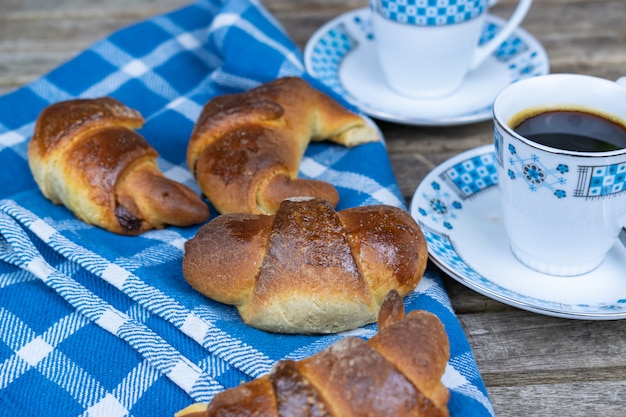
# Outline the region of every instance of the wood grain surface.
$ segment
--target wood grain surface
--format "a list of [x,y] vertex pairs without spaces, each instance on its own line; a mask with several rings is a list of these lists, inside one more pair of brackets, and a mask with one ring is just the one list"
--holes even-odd
[[[584,321],[553,318],[516,309],[480,295],[444,276],[444,282],[472,347],[497,415],[502,417],[541,416],[567,417],[590,416],[626,416],[626,321]],[[0,94],[20,87],[57,66],[115,29],[188,4],[185,0],[0,0]],[[543,44],[550,58],[552,72],[572,72],[614,79],[626,74],[626,0],[535,0],[523,26]],[[379,122],[387,141],[391,162],[403,194],[408,202],[423,177],[440,163],[465,150],[492,142],[492,122],[484,122],[465,126],[443,127],[418,127]],[[264,0],[264,4],[277,18],[294,41],[303,48],[309,38],[321,25],[344,12],[367,6],[367,0]],[[517,3],[513,0],[500,0],[491,12],[507,18]]]

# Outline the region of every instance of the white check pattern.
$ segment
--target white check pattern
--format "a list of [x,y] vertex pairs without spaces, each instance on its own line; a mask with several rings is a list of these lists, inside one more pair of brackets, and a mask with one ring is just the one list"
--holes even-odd
[[[167,176],[199,190],[185,163],[186,141],[203,104],[215,95],[241,91],[284,75],[303,76],[319,88],[325,88],[305,73],[300,52],[259,2],[246,0],[201,0],[181,9],[137,24],[110,35],[62,66],[25,87],[0,97],[0,222],[0,409],[2,415],[96,416],[108,417],[169,415],[195,401],[208,401],[218,392],[264,374],[281,358],[302,359],[350,334],[368,338],[377,332],[375,324],[342,334],[319,337],[269,334],[243,325],[235,308],[206,299],[186,285],[180,271],[184,242],[194,235],[198,227],[165,229],[134,237],[118,236],[82,223],[63,207],[47,201],[35,185],[26,160],[26,149],[38,112],[51,103],[78,97],[113,96],[144,114],[146,125],[139,131],[160,152],[159,165]],[[351,149],[326,143],[314,143],[307,150],[299,175],[331,182],[341,191],[340,208],[381,203],[405,207],[382,143],[370,144]],[[418,289],[406,299],[407,310],[421,308],[435,312],[446,325],[451,340],[453,357],[445,377],[452,391],[450,406],[453,416],[487,416],[493,413],[470,349],[435,270],[429,269]]]

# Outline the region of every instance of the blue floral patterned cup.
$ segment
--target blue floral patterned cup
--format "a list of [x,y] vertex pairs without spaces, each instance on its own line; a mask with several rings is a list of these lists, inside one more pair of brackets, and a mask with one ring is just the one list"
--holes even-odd
[[485,0],[370,0],[370,9],[372,13],[372,23],[378,60],[388,86],[399,94],[417,98],[436,98],[449,95],[459,88],[469,71],[476,69],[503,43],[520,24],[530,7],[532,0],[520,0],[518,6],[506,24],[495,37],[485,44],[479,46],[479,40],[489,5],[496,1]]
[[[497,96],[494,105],[494,132],[499,186],[501,191],[503,220],[512,251],[521,262],[531,268],[547,274],[563,276],[581,275],[594,269],[602,263],[610,249],[619,242],[619,235],[626,222],[626,143],[619,136],[626,132],[626,87],[616,82],[588,76],[569,74],[553,74],[520,81],[509,86]],[[581,151],[576,139],[557,145],[547,146],[518,133],[518,123],[530,114],[544,114],[555,111],[574,111],[571,121],[576,123],[576,136],[584,129],[578,112],[598,115],[612,121],[619,134],[611,134],[610,139],[615,142],[614,150],[593,151],[589,150]]]

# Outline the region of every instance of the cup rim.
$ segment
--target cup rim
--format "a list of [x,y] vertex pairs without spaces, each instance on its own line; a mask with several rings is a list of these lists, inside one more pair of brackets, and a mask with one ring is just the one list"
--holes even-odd
[[[617,150],[597,152],[581,151],[570,150],[552,147],[535,142],[519,134],[509,126],[506,121],[501,120],[498,116],[499,103],[509,94],[512,89],[517,89],[524,88],[525,85],[540,82],[547,79],[573,79],[582,80],[599,84],[615,89],[623,94],[626,102],[626,87],[607,79],[589,75],[569,73],[552,73],[524,79],[516,82],[506,87],[497,94],[493,102],[492,111],[492,117],[494,124],[511,136],[529,146],[553,154],[559,154],[580,157],[588,157],[592,158],[619,156],[626,154],[626,147]],[[622,117],[616,116],[624,122],[623,126],[626,128],[626,118]],[[517,111],[522,111],[522,108]],[[624,91],[619,90],[620,88]]]

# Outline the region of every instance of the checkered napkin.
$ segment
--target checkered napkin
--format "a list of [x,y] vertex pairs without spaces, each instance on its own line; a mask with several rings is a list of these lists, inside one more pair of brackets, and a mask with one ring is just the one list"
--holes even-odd
[[[26,161],[26,148],[40,110],[53,102],[80,97],[113,96],[144,114],[147,122],[140,132],[160,152],[159,165],[166,175],[199,191],[185,164],[186,142],[203,104],[216,95],[241,91],[282,76],[298,75],[325,89],[304,73],[301,53],[260,3],[246,0],[204,0],[112,34],[46,76],[0,98],[0,414],[8,416],[167,416],[195,401],[208,401],[218,392],[264,374],[281,358],[303,359],[349,334],[367,338],[376,333],[375,324],[339,335],[311,336],[269,334],[243,325],[235,309],[204,298],[189,287],[181,275],[183,243],[194,235],[198,228],[169,228],[134,237],[115,235],[77,220],[69,211],[44,199],[34,182]],[[310,144],[301,167],[300,176],[332,182],[341,192],[340,208],[379,203],[405,207],[382,142],[349,149],[329,143]],[[452,416],[493,415],[492,409],[470,349],[435,270],[429,269],[415,292],[406,297],[407,310],[426,309],[435,312],[445,324],[450,338],[452,356],[443,379],[452,392],[450,406]]]

